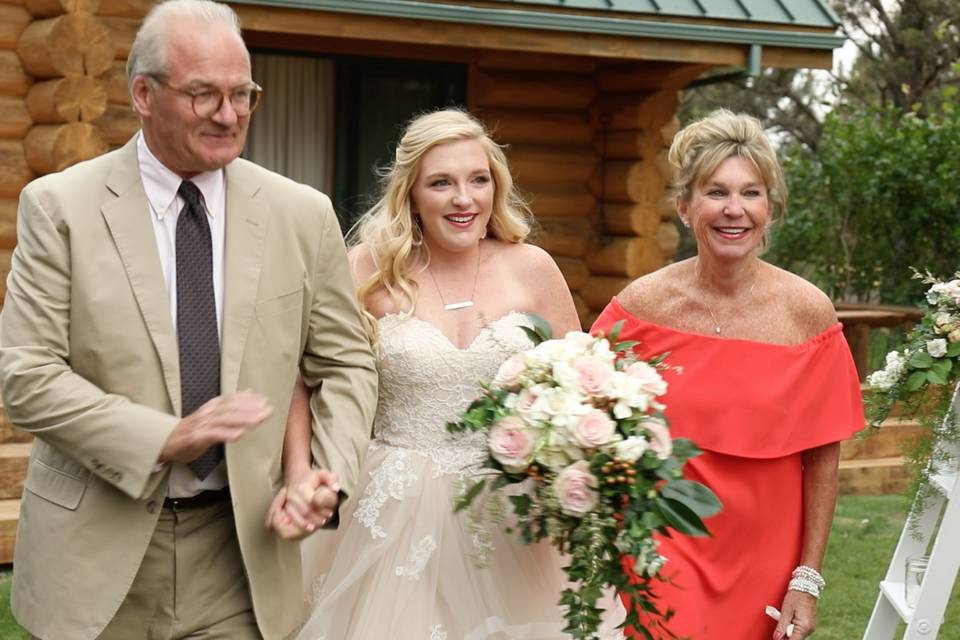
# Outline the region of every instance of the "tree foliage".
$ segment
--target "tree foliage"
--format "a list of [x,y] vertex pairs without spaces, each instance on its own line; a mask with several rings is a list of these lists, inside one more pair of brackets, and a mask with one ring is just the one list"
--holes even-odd
[[922,284],[910,277],[912,265],[943,274],[954,273],[960,253],[960,192],[957,188],[960,175],[960,112],[949,108],[939,115],[924,118],[889,107],[841,108],[826,118],[821,143],[816,156],[796,147],[785,153],[784,166],[791,193],[791,210],[775,234],[769,254],[771,261],[813,280],[835,300],[915,304],[922,294]]

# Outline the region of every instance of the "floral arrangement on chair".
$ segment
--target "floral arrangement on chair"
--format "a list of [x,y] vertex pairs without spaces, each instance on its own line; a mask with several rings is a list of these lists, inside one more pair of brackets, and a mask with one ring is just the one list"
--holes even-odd
[[[503,523],[503,499],[508,499],[513,512],[507,530],[516,532],[523,544],[548,539],[570,559],[566,571],[571,584],[561,595],[569,634],[578,639],[595,638],[603,611],[596,605],[603,589],[610,588],[629,596],[633,605],[625,624],[651,637],[639,619],[637,608],[644,610],[648,625],[659,627],[670,614],[657,608],[654,585],[666,560],[658,552],[654,532],[708,535],[702,519],[718,512],[721,504],[706,486],[682,478],[683,463],[700,452],[690,440],[671,438],[660,398],[668,387],[659,372],[666,367],[663,356],[649,361],[638,359],[632,350],[636,342],[617,342],[619,323],[607,337],[572,331],[562,339],[550,339],[549,325],[532,316],[533,328],[524,327],[535,346],[504,361],[493,381],[482,384],[484,392],[448,430],[454,433],[486,431],[489,451],[485,469],[466,482],[456,510],[481,505],[470,513],[485,511]],[[632,575],[624,570],[624,562],[632,562]]]
[[867,419],[870,426],[877,427],[899,407],[901,417],[918,419],[926,434],[907,456],[915,471],[911,490],[917,497],[919,512],[936,490],[930,481],[931,477],[958,463],[953,453],[960,444],[960,422],[951,410],[960,373],[960,271],[947,281],[938,279],[931,274],[915,271],[913,276],[930,285],[926,294],[925,314],[908,334],[904,343],[887,354],[884,368],[876,371],[866,378],[872,392],[867,397]]

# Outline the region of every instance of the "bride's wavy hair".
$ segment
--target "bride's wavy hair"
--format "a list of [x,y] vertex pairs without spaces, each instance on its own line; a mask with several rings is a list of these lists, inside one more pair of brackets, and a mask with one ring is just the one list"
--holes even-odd
[[741,157],[751,165],[764,182],[767,190],[771,211],[770,223],[764,233],[763,248],[767,243],[767,230],[781,221],[786,211],[787,189],[783,173],[775,152],[758,118],[742,113],[734,113],[726,109],[718,109],[682,129],[673,139],[667,158],[675,170],[672,186],[674,198],[689,202],[696,186],[701,185],[711,177],[723,161],[732,156]]
[[530,234],[531,216],[529,208],[517,190],[502,146],[493,141],[483,124],[473,116],[461,109],[447,108],[414,117],[407,125],[397,147],[394,160],[381,174],[381,196],[348,233],[348,245],[353,246],[362,243],[368,250],[375,266],[375,273],[358,286],[357,297],[368,333],[376,343],[376,320],[367,308],[366,302],[376,291],[385,290],[400,309],[408,306],[407,315],[414,313],[417,300],[416,286],[409,276],[411,270],[418,262],[429,263],[429,251],[423,240],[423,232],[412,210],[411,192],[418,179],[422,157],[435,146],[465,140],[479,140],[486,153],[495,189],[491,217],[487,226],[487,236],[513,243],[520,243]]

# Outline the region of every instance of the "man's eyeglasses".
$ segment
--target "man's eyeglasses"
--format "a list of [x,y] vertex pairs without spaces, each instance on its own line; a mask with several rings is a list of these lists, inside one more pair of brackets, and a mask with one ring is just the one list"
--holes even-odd
[[185,89],[175,86],[158,76],[150,75],[152,81],[170,90],[190,98],[195,115],[199,118],[205,119],[211,117],[221,109],[225,97],[229,98],[230,104],[238,116],[243,117],[253,112],[259,103],[263,88],[254,82],[234,88],[227,93],[217,88],[207,86],[194,89]]

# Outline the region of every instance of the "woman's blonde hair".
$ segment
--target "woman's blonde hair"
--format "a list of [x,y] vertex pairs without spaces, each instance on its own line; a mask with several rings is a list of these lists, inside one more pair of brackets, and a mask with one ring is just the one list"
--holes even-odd
[[694,188],[708,180],[723,161],[732,156],[741,157],[751,164],[765,183],[771,208],[771,225],[781,221],[786,209],[787,190],[781,166],[759,120],[752,116],[741,113],[737,114],[725,109],[719,109],[685,127],[674,138],[670,148],[668,158],[675,171],[672,185],[674,197],[688,203],[692,196]]
[[487,235],[512,243],[522,242],[530,232],[530,211],[516,189],[503,148],[492,140],[482,123],[464,110],[448,108],[416,116],[408,123],[396,149],[394,161],[383,174],[381,197],[361,218],[348,235],[350,245],[364,243],[375,266],[375,273],[359,285],[357,295],[370,335],[376,340],[376,325],[374,316],[367,310],[366,301],[376,291],[384,289],[400,309],[409,304],[407,313],[412,314],[416,306],[417,290],[408,275],[417,261],[429,262],[429,251],[423,240],[423,232],[412,210],[411,193],[418,178],[422,157],[435,146],[464,140],[478,140],[486,152],[494,187],[492,214],[487,227]]

